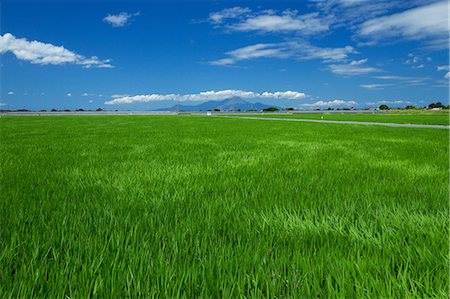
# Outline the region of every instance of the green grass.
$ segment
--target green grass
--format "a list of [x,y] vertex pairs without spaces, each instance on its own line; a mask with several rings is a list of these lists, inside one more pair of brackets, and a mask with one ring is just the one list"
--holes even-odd
[[397,128],[306,123],[275,122],[190,116],[54,116],[50,117],[4,117],[0,119],[1,196],[0,201],[0,297],[88,298],[152,297],[157,298],[326,298],[335,297],[358,298],[448,298],[449,281],[448,130]]
[[450,123],[448,110],[447,112],[437,111],[437,113],[433,111],[433,113],[385,113],[367,114],[359,113],[351,114],[323,113],[318,113],[280,114],[256,114],[251,116],[278,118],[291,118],[312,119],[319,120],[321,119],[326,120],[349,121],[372,122],[392,123],[411,124],[443,125],[449,125]]

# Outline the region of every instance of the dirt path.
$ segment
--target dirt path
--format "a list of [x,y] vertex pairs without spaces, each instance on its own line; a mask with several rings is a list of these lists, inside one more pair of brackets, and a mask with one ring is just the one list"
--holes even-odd
[[216,116],[214,117],[227,118],[247,119],[254,120],[279,121],[303,122],[325,123],[338,124],[361,125],[371,125],[391,127],[417,128],[438,129],[450,129],[450,126],[446,125],[434,125],[412,124],[386,123],[376,122],[370,122],[348,121],[321,120],[305,119],[300,119],[278,118],[251,117],[247,116]]

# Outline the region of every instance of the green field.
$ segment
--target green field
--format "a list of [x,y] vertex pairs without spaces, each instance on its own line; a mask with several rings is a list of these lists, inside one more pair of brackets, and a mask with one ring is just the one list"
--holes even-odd
[[449,219],[448,200],[449,130],[286,122],[264,122],[253,120],[190,116],[43,116],[37,117],[1,117],[0,122],[0,183],[0,297],[99,298],[145,297],[152,298],[330,298],[448,298],[449,282]]
[[407,124],[417,124],[440,125],[449,125],[450,123],[449,115],[448,111],[440,111],[434,112],[429,113],[377,113],[373,114],[351,113],[344,114],[332,113],[310,113],[288,114],[256,114],[251,116],[278,118],[294,118],[324,120],[351,121],[370,122],[396,123]]

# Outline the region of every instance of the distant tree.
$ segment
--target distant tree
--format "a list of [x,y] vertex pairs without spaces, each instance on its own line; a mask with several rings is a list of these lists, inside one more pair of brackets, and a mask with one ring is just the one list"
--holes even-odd
[[80,108],[78,109],[75,110],[77,111],[84,111],[84,109]]
[[269,107],[262,110],[265,112],[270,112],[279,111],[279,109],[275,107]]
[[382,110],[389,110],[389,107],[385,104],[383,104],[379,106],[379,109]]
[[53,108],[49,111],[54,112],[58,111],[56,110],[58,109]]
[[70,112],[72,110],[68,109],[63,110],[66,112]]
[[42,109],[38,111],[42,112],[47,112],[47,110],[45,109]]
[[295,109],[293,107],[289,107],[285,110],[293,111]]
[[432,103],[428,105],[428,109],[439,108],[444,108],[445,106],[440,102],[435,102],[437,103]]
[[97,108],[96,111],[99,112],[104,110],[101,108]]
[[444,109],[449,110],[450,109],[450,105],[448,105],[443,108]]
[[329,107],[328,106],[327,110],[333,110],[333,108]]
[[220,109],[216,108],[213,110],[216,112],[220,112]]
[[404,108],[408,110],[417,109],[416,107],[417,106],[409,105]]

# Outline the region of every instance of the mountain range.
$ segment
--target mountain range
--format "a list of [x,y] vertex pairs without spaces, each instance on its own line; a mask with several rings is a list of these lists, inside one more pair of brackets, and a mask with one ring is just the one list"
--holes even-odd
[[268,105],[260,103],[253,103],[246,101],[241,98],[237,97],[233,97],[220,101],[209,101],[196,105],[175,105],[171,107],[157,109],[157,111],[205,111],[217,109],[221,111],[236,111],[238,110],[242,111],[255,110],[259,111],[271,107],[280,108],[272,105]]

